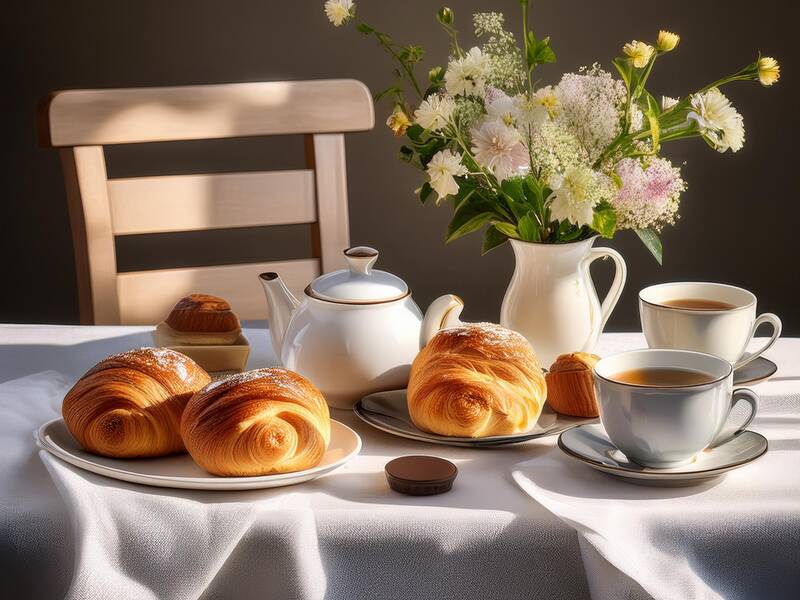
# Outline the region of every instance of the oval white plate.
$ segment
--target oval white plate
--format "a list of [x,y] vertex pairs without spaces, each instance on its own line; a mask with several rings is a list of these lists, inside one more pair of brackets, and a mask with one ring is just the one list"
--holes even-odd
[[598,419],[573,417],[556,413],[546,403],[537,423],[530,431],[512,435],[475,438],[443,436],[422,431],[413,424],[407,408],[406,389],[369,394],[354,405],[354,411],[359,418],[375,428],[390,434],[409,439],[437,444],[462,447],[486,448],[518,443],[545,436],[554,435],[581,424],[597,422]]
[[721,475],[729,471],[743,466],[757,459],[767,452],[768,442],[761,434],[747,430],[742,432],[728,442],[702,452],[688,465],[666,469],[657,469],[642,466],[630,460],[611,443],[601,424],[589,424],[570,429],[560,435],[558,442],[560,448],[566,455],[600,471],[626,479],[630,482],[644,485],[665,486],[684,486]]
[[209,474],[196,464],[187,453],[157,458],[135,459],[117,459],[95,455],[85,451],[71,435],[62,419],[58,418],[42,425],[37,432],[37,441],[40,447],[66,462],[82,469],[108,477],[124,481],[159,487],[207,490],[242,490],[278,487],[296,484],[314,479],[334,470],[359,453],[362,443],[357,433],[342,423],[331,419],[331,437],[329,446],[320,464],[312,468],[296,472],[252,477],[220,477]]

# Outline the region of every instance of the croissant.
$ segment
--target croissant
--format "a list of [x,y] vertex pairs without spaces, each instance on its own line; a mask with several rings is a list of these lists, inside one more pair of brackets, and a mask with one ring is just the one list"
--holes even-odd
[[229,345],[235,343],[241,332],[240,322],[227,301],[222,298],[205,294],[194,294],[180,299],[173,308],[162,326],[166,324],[167,332],[177,343],[193,345]]
[[327,403],[318,389],[301,375],[282,368],[266,368],[242,373],[211,383],[192,397],[188,403],[181,422],[181,433],[187,449],[196,463],[212,474],[223,476],[253,476],[297,471],[313,467],[321,461],[330,440],[330,418]]
[[82,376],[64,398],[62,406],[63,418],[69,430],[82,447],[95,454],[113,457],[154,457],[185,451],[180,434],[180,419],[186,403],[193,394],[211,381],[210,376],[187,356],[165,348],[143,348],[107,357]]
[[478,437],[514,434],[530,430],[538,420],[546,398],[546,384],[533,349],[522,335],[495,324],[477,323],[457,326],[439,331],[417,356],[412,365],[407,392],[408,410],[415,425],[422,430],[447,436]]
[[545,376],[549,392],[548,397],[548,403],[554,411],[563,414],[582,417],[596,417],[600,415],[594,389],[594,377],[592,369],[600,357],[593,354],[581,352],[559,355]]

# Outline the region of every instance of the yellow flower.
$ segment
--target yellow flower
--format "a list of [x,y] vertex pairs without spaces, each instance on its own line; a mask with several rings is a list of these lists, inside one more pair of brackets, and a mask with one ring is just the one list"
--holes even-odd
[[644,42],[633,40],[633,41],[624,45],[623,51],[631,60],[635,68],[642,68],[646,66],[654,53],[654,48]]
[[393,131],[395,135],[400,136],[404,135],[407,129],[412,123],[410,119],[399,105],[397,105],[386,121],[386,125]]
[[769,57],[760,57],[758,61],[758,77],[761,84],[765,86],[771,86],[779,80],[780,76],[780,67],[776,59]]
[[665,30],[660,30],[657,39],[657,47],[660,52],[668,52],[674,49],[678,44],[680,40],[680,36],[672,32]]

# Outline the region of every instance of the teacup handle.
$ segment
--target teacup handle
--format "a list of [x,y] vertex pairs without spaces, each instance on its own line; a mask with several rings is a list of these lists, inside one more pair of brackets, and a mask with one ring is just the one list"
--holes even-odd
[[733,390],[730,406],[725,420],[726,424],[733,410],[740,400],[749,403],[751,409],[751,413],[747,419],[738,429],[731,433],[725,431],[724,427],[708,447],[711,448],[724,444],[737,436],[747,429],[754,419],[757,413],[758,407],[758,396],[751,390],[747,388],[738,388]]
[[776,315],[772,313],[765,313],[757,317],[751,331],[748,342],[754,337],[758,328],[763,324],[768,323],[772,325],[773,331],[771,338],[758,350],[752,353],[743,355],[733,366],[734,370],[740,368],[754,360],[766,351],[776,342],[780,335],[782,330],[782,324],[780,318]]
[[627,269],[626,264],[621,254],[612,248],[601,247],[591,249],[585,263],[587,278],[589,277],[588,268],[591,263],[600,258],[611,258],[615,264],[615,271],[614,278],[608,292],[602,302],[600,309],[600,322],[598,328],[598,335],[601,333],[607,321],[620,298],[623,289],[626,281],[627,273]]

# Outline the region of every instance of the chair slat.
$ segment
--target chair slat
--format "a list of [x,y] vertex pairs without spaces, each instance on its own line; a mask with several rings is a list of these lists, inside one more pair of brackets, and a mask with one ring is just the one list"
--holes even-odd
[[339,132],[368,130],[374,126],[374,111],[370,92],[363,83],[348,79],[334,80],[248,83],[170,87],[64,91],[51,94],[40,109],[40,143],[47,146],[101,145],[283,134]]
[[117,284],[121,322],[128,324],[155,324],[164,319],[179,298],[194,292],[217,295],[227,299],[240,319],[266,319],[268,310],[258,277],[259,272],[274,271],[279,273],[286,284],[297,296],[302,297],[303,290],[310,281],[319,275],[319,262],[315,259],[294,260],[233,265],[121,273],[117,274]]
[[116,179],[108,180],[108,188],[113,228],[115,235],[120,235],[289,224],[316,222],[317,216],[314,188],[314,173],[310,170],[186,175]]

